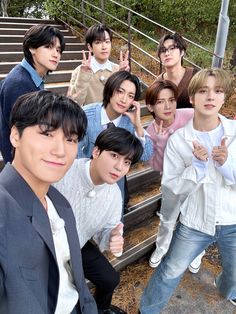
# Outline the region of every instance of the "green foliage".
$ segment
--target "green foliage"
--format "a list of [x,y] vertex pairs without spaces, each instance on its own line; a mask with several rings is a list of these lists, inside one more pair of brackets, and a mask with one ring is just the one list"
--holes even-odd
[[44,0],[34,0],[32,4],[32,0],[10,0],[7,11],[9,16],[16,17],[26,17],[43,18],[45,15],[43,4],[44,4]]

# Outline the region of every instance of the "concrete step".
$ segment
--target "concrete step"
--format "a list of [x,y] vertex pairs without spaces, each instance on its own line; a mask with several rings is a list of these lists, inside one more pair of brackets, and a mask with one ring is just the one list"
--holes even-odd
[[12,23],[16,23],[35,24],[57,24],[57,22],[55,20],[45,19],[30,18],[16,17],[0,17],[0,23],[5,22]]
[[[0,43],[13,43],[18,42],[22,43],[23,41],[23,37],[25,36],[21,35],[0,35]],[[73,43],[79,42],[78,38],[76,36],[70,35],[72,36],[65,36],[65,42],[68,43],[70,42]]]
[[[77,66],[81,64],[81,60],[77,60],[79,59],[75,60],[61,60],[58,66],[57,70],[74,70]],[[19,63],[20,62],[1,62],[0,65],[0,74],[5,74],[9,72],[13,67]]]
[[[22,42],[17,42],[19,43],[12,42],[14,43],[0,43],[0,52],[7,52],[5,53],[12,52],[21,52],[22,50]],[[83,43],[78,42],[72,43],[68,42],[67,44],[66,42],[66,47],[65,51],[68,51],[87,50],[85,44]]]
[[[0,52],[0,62],[12,62],[16,61],[20,62],[23,58],[23,52],[21,51],[15,51],[13,52]],[[78,51],[65,51],[62,53],[61,60],[71,60],[82,59],[82,51]]]
[[[9,28],[11,27],[3,28],[1,26],[2,26],[0,22],[0,34],[1,35],[24,35],[25,33],[29,28],[18,28],[20,29],[14,28]],[[61,32],[65,35],[73,35],[71,31],[68,29],[61,29]]]
[[[54,21],[49,22],[51,23],[46,23],[46,20],[39,20],[39,22],[35,22],[32,20],[18,18],[20,19],[19,22],[14,22],[7,19],[6,21],[0,21],[0,28],[11,28],[18,29],[22,28],[24,29],[28,29],[33,26],[39,24],[48,24],[61,30],[65,29],[65,26],[61,24],[58,24]],[[2,17],[1,19],[3,19]]]

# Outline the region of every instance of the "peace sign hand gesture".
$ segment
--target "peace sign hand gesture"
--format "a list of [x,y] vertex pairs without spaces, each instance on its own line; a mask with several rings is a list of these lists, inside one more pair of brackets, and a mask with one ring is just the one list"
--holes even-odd
[[123,70],[128,71],[130,70],[129,61],[129,51],[127,50],[125,54],[121,51],[120,50],[120,55],[119,70]]
[[83,60],[82,58],[81,70],[84,72],[90,72],[92,71],[91,64],[91,53],[89,50],[88,55],[88,59],[86,58],[86,54],[84,50],[82,52]]

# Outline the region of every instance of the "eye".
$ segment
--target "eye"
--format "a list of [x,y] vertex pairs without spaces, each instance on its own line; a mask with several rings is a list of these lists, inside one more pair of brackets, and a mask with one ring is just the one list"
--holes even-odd
[[117,159],[118,157],[117,153],[113,152],[110,153],[110,154],[113,159]]
[[157,100],[156,104],[159,105],[164,105],[165,103],[165,101],[160,99],[158,100]]
[[202,94],[207,92],[207,89],[206,88],[202,88],[198,90],[198,93]]
[[111,42],[108,38],[106,41],[105,39],[105,43],[108,44]]
[[96,40],[93,42],[97,45],[101,43],[101,41],[100,40]]
[[134,99],[134,95],[133,94],[129,94],[129,98],[133,100]]
[[169,102],[174,103],[176,102],[175,98],[171,98],[169,101]]
[[130,161],[132,160],[125,160],[125,164],[126,166],[130,166],[132,162]]
[[76,136],[71,136],[67,138],[67,142],[75,144],[79,143],[78,142],[78,137]]
[[223,88],[216,88],[215,92],[218,93],[224,93],[224,92]]

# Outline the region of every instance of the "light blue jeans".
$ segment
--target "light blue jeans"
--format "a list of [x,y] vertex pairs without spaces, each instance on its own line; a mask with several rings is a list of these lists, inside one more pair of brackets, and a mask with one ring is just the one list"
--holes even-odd
[[236,299],[236,225],[220,226],[216,226],[215,236],[209,235],[185,226],[182,223],[178,223],[171,242],[168,252],[153,274],[149,282],[142,295],[140,307],[141,314],[157,314],[165,307],[188,266],[192,261],[198,255],[212,243],[216,242],[220,253],[223,271],[216,277],[216,284],[221,294],[225,296],[228,299]]

